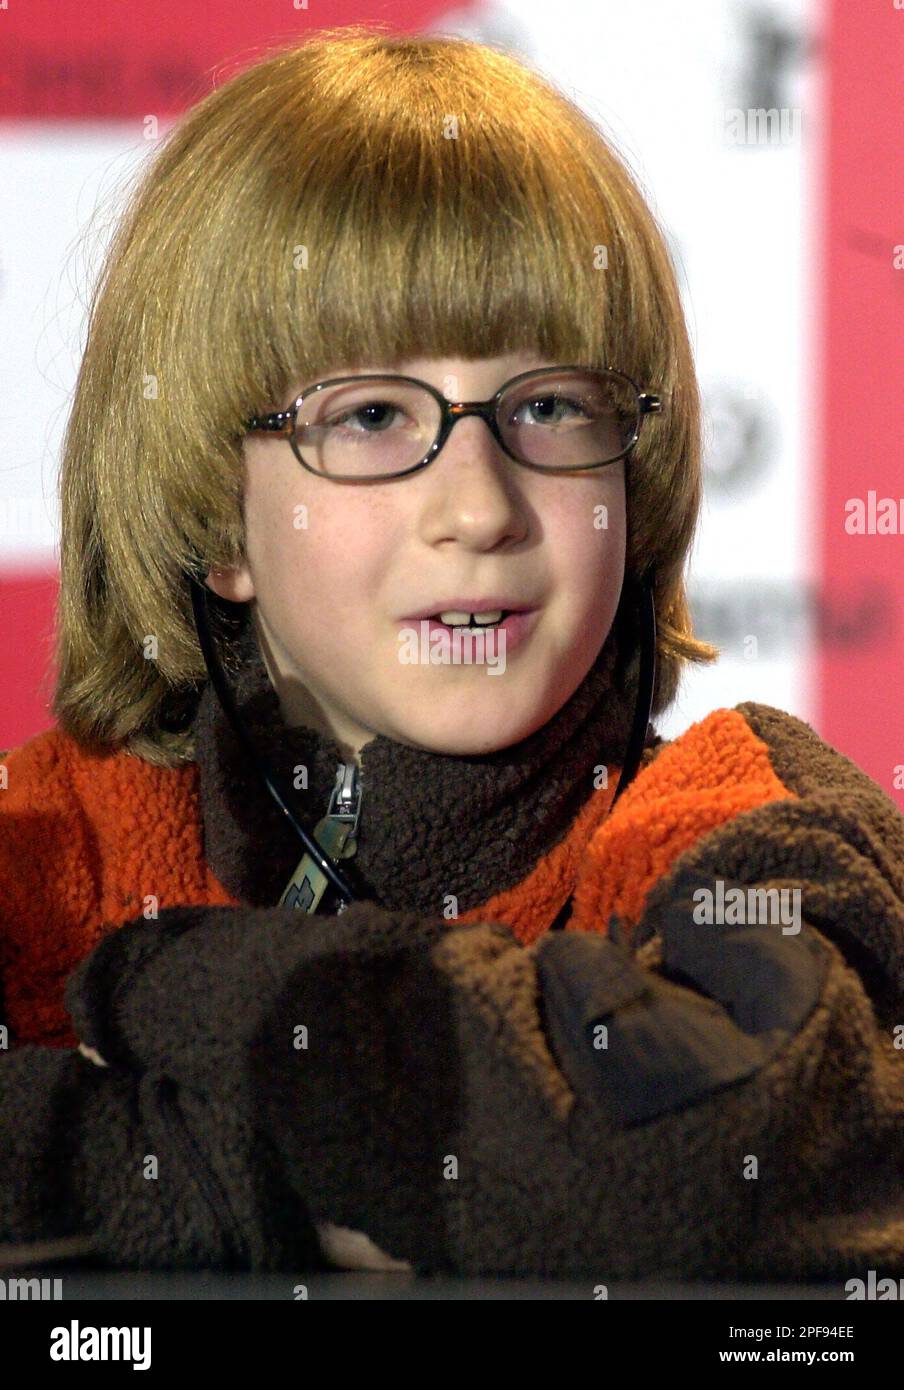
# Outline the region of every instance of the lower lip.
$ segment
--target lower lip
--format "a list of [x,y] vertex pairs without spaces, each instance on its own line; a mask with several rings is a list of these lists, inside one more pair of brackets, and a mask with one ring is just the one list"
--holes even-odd
[[478,631],[483,630],[486,634],[486,650],[492,655],[497,655],[503,651],[503,644],[498,640],[500,634],[505,633],[504,650],[506,658],[526,641],[532,631],[539,616],[540,609],[510,613],[501,624],[483,629],[456,629],[432,619],[411,618],[402,620],[406,627],[414,627],[420,632],[422,623],[426,624],[428,640],[433,642],[435,633],[442,634],[450,640],[456,631]]

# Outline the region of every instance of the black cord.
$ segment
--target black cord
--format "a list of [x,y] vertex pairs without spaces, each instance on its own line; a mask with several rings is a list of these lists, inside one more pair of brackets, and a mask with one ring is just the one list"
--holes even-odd
[[639,767],[645,745],[651,718],[655,683],[657,635],[655,607],[651,578],[645,577],[640,583],[640,655],[637,695],[631,732],[618,782],[609,813],[622,793],[634,778]]
[[325,855],[316,841],[299,822],[290,807],[292,797],[286,785],[256,749],[240,716],[214,644],[209,624],[208,603],[208,590],[193,573],[185,571],[190,583],[193,613],[200,646],[211,681],[243,750],[277,804],[287,817],[310,855],[325,875],[341,900],[348,904],[359,896],[348,880]]

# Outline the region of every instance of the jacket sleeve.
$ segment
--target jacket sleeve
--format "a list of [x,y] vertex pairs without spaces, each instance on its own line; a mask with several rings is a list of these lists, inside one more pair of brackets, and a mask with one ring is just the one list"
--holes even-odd
[[[398,1268],[392,1251],[372,1244],[368,1230],[335,1220],[342,1204],[332,1200],[328,1154],[322,1172],[312,1172],[309,1185],[291,1182],[284,1166],[290,1148],[282,1140],[292,1129],[294,1111],[307,1105],[305,1089],[287,1099],[287,1112],[260,1105],[260,1080],[287,1066],[294,1073],[293,1059],[308,1048],[308,1029],[329,1066],[327,1077],[337,1111],[351,1113],[357,1093],[347,1081],[355,1070],[342,1039],[327,1043],[326,1020],[309,1018],[295,1009],[284,1031],[270,1026],[312,959],[348,979],[350,1011],[354,1012],[358,976],[387,981],[386,1008],[392,1009],[392,976],[400,949],[406,961],[418,959],[447,930],[447,923],[408,913],[389,914],[372,903],[358,902],[340,917],[309,917],[288,908],[194,907],[168,909],[154,921],[136,920],[111,933],[74,972],[67,985],[66,1001],[83,1048],[118,1077],[163,1076],[197,1136],[209,1129],[205,1113],[228,1080],[254,1143],[267,1143],[283,1184],[261,1194],[269,1231],[280,1232],[285,1221],[284,1197],[302,1207],[317,1250],[311,1258],[316,1267]],[[400,1144],[380,1127],[381,1115],[372,1109],[373,1132],[355,1136],[363,1151],[393,1147],[394,1163],[402,1159],[412,1140]],[[405,1000],[406,1028],[435,1033],[440,1018],[431,1014],[429,979],[425,973],[426,993],[419,999],[420,1025]],[[441,1072],[434,1078],[438,1115],[448,1116],[452,1110]],[[407,1065],[399,1053],[387,1062],[386,1083],[393,1088]],[[227,1190],[241,1200],[245,1175],[233,1164]],[[319,1220],[314,1227],[303,1191],[315,1192]],[[278,1245],[268,1254],[274,1268],[291,1263]],[[429,1250],[432,1212],[426,1212],[421,1236]]]
[[[23,1045],[0,1050],[0,1264],[21,1264],[51,1256],[82,1256],[103,1265],[137,1268],[253,1268],[320,1267],[320,1248],[305,1208],[282,1179],[280,1165],[265,1136],[254,1134],[234,1052],[223,1059],[218,1074],[202,1087],[180,1086],[174,1077],[138,1053],[125,1065],[104,1065],[95,1050]],[[173,1026],[188,1036],[196,1026],[190,1010],[174,1003]],[[176,982],[169,980],[170,995],[177,994]]]
[[904,990],[904,933],[900,908],[904,898],[904,818],[891,798],[854,762],[822,740],[805,721],[773,707],[749,701],[736,707],[767,746],[774,770],[796,797],[774,808],[762,807],[737,820],[686,860],[690,874],[718,862],[724,874],[735,872],[740,883],[760,877],[800,888],[802,910],[809,921],[831,939],[860,976],[884,1023],[899,1019]]

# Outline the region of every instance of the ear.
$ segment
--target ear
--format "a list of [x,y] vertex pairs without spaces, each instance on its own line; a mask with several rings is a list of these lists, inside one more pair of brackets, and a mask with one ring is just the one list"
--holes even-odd
[[229,601],[239,603],[248,602],[255,598],[255,587],[248,563],[244,562],[240,565],[225,569],[213,566],[203,583],[220,597]]

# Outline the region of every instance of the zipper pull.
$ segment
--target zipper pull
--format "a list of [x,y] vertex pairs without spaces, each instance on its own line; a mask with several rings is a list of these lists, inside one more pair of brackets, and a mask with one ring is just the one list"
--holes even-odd
[[[356,835],[361,803],[361,780],[357,762],[339,764],[327,812],[314,829],[313,837],[320,846],[325,856],[333,862],[353,856],[357,847]],[[278,905],[296,908],[309,913],[314,913],[331,883],[310,855],[306,851],[295,869]]]

